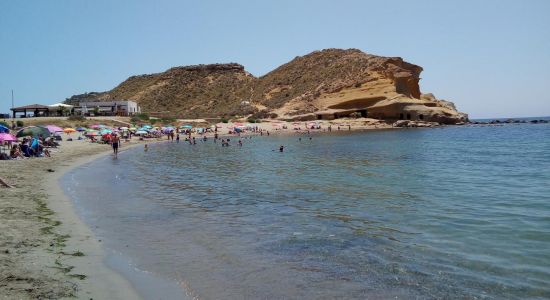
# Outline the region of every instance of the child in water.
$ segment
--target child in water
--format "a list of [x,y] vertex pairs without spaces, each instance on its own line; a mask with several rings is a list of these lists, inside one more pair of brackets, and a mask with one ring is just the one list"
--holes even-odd
[[146,143],[144,146],[144,151],[147,152],[148,150],[148,146]]

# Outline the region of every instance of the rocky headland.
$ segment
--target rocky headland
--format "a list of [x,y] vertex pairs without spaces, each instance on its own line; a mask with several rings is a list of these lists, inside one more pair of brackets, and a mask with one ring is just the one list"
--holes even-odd
[[356,49],[326,49],[295,58],[291,61],[260,77],[256,77],[246,71],[242,65],[234,63],[175,67],[161,73],[132,76],[110,91],[71,96],[65,102],[74,104],[80,101],[130,100],[138,102],[143,111],[164,113],[179,118],[215,118],[225,116],[251,116],[257,119],[270,118],[291,121],[329,120],[347,117],[366,117],[392,122],[406,120],[420,123],[456,124],[468,121],[468,116],[458,111],[452,102],[438,99],[431,93],[421,93],[419,81],[422,67],[409,63],[398,57],[385,57],[368,54]]

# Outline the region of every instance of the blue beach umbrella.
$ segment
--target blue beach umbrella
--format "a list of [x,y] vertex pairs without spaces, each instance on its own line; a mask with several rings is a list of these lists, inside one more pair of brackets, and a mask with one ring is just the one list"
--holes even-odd
[[194,127],[191,125],[184,125],[182,126],[180,127],[182,128],[187,129],[191,129]]
[[0,124],[0,133],[9,133],[10,129],[9,128],[5,126]]
[[79,127],[75,129],[80,132],[88,130],[87,129],[83,127]]

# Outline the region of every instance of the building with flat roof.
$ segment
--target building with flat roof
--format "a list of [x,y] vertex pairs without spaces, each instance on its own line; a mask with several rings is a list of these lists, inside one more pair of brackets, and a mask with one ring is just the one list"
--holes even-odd
[[114,100],[112,101],[103,101],[99,102],[93,101],[81,101],[78,105],[73,107],[74,114],[81,115],[104,115],[131,116],[141,112],[140,108],[136,102],[127,100]]
[[13,118],[16,118],[18,112],[19,113],[23,115],[20,117],[27,117],[28,113],[32,113],[34,117],[45,116],[49,116],[49,112],[50,108],[48,106],[39,104],[33,104],[29,105],[18,107],[11,108]]

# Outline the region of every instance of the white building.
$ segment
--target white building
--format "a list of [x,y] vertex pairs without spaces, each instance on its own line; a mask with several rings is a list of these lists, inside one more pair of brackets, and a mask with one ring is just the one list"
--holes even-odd
[[116,100],[112,101],[104,101],[100,102],[88,101],[83,101],[79,103],[79,105],[74,107],[74,113],[77,114],[88,115],[92,115],[96,113],[96,111],[98,115],[109,115],[130,116],[141,112],[140,108],[137,103],[133,101],[123,100]]

